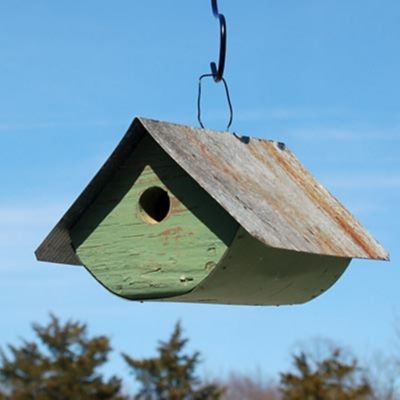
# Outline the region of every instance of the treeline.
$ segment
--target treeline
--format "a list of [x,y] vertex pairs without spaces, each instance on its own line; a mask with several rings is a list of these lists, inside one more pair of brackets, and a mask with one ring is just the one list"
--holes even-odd
[[[179,322],[175,327],[169,339],[158,343],[156,357],[139,359],[125,353],[121,354],[135,381],[136,393],[129,393],[118,374],[107,378],[101,372],[112,350],[108,336],[89,336],[86,324],[75,321],[62,322],[53,315],[46,326],[36,324],[32,326],[36,339],[32,341],[24,340],[18,345],[8,345],[0,350],[0,400],[84,400],[88,399],[121,400],[281,400],[393,400],[400,399],[396,393],[398,362],[389,363],[385,361],[376,373],[368,366],[362,366],[356,358],[349,356],[341,347],[325,346],[321,352],[300,351],[292,356],[292,370],[282,372],[276,381],[270,382],[261,377],[232,373],[228,379],[201,379],[197,370],[201,360],[200,352],[187,353],[185,349],[188,339],[184,337]],[[388,364],[392,366],[391,373],[382,373],[383,369],[387,371]]]

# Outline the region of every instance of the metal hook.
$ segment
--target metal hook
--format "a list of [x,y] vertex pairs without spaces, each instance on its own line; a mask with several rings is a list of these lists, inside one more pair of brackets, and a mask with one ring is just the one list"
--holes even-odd
[[211,72],[213,77],[216,82],[223,80],[223,75],[225,66],[226,50],[227,32],[226,25],[226,21],[224,15],[219,13],[218,9],[217,0],[211,0],[212,10],[214,16],[219,19],[220,25],[220,46],[219,57],[218,70],[215,62],[210,62]]

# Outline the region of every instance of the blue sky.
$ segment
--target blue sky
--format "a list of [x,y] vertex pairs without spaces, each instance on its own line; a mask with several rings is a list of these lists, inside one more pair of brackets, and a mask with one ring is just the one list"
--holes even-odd
[[[355,260],[337,284],[325,294],[306,305],[286,307],[238,307],[127,302],[113,296],[94,281],[84,269],[36,262],[33,251],[112,151],[136,115],[197,126],[196,113],[197,78],[210,70],[208,64],[218,56],[218,22],[212,17],[209,1],[159,0],[110,2],[89,0],[81,3],[21,0],[0,2],[0,178],[2,185],[0,200],[0,344],[15,342],[17,337],[30,337],[30,321],[47,321],[48,312],[87,321],[93,333],[110,333],[115,349],[139,356],[151,355],[158,339],[167,338],[176,320],[180,318],[194,348],[201,350],[205,361],[201,371],[217,375],[235,369],[246,372],[258,368],[272,376],[290,364],[290,353],[296,344],[317,337],[327,337],[351,348],[362,357],[379,350],[390,352],[393,347],[395,319],[400,313],[399,269],[400,203],[400,60],[398,44],[400,36],[400,3],[395,0],[346,0],[218,1],[228,23],[228,50],[226,72],[235,112],[233,130],[242,134],[284,141],[313,174],[348,207],[391,253],[391,263]],[[204,84],[203,110],[205,126],[223,130],[228,115],[222,86],[209,81]],[[122,363],[116,354],[109,369],[126,373]]]

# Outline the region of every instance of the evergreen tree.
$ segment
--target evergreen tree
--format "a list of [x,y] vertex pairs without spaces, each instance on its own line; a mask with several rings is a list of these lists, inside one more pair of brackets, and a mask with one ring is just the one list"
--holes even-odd
[[47,326],[33,325],[34,332],[38,338],[39,342],[25,341],[19,346],[8,345],[8,356],[4,351],[0,351],[0,387],[4,387],[4,399],[17,400],[89,400],[93,399],[114,400],[121,400],[125,398],[119,395],[122,382],[115,376],[107,380],[97,371],[107,360],[110,349],[109,339],[105,336],[88,337],[86,325],[76,322],[68,321],[63,326],[55,316],[51,316],[50,322]]
[[135,396],[135,400],[216,400],[220,399],[223,393],[223,388],[215,384],[206,384],[202,383],[195,373],[200,360],[200,356],[198,351],[190,355],[182,353],[189,339],[182,338],[182,332],[180,324],[178,322],[168,342],[160,342],[158,349],[158,356],[154,358],[150,358],[141,360],[132,358],[128,354],[123,354],[124,358],[140,385],[139,393]]
[[365,400],[369,398],[372,393],[372,389],[366,378],[362,376],[362,372],[358,366],[358,362],[354,359],[349,362],[343,359],[341,349],[334,349],[329,356],[321,360],[313,361],[303,352],[293,357],[295,372],[281,374],[281,390],[284,400]]

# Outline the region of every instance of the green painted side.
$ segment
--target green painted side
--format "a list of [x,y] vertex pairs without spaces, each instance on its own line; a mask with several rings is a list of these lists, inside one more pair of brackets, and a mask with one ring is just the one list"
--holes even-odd
[[[206,277],[220,260],[232,241],[238,229],[238,224],[188,175],[161,149],[151,137],[145,136],[124,164],[108,183],[96,200],[87,210],[71,231],[72,243],[80,259],[85,266],[103,285],[114,293],[130,299],[152,299],[178,295],[189,292]],[[154,186],[160,187],[168,192],[171,202],[171,209],[167,218],[158,224],[149,224],[143,221],[139,211],[138,201],[143,191]]]
[[351,259],[328,256],[324,256],[277,249],[266,246],[249,235],[244,229],[240,228],[231,246],[213,272],[197,287],[190,293],[167,300],[174,301],[196,302],[224,304],[267,305],[280,305],[304,303],[320,295],[333,285],[346,269]]

